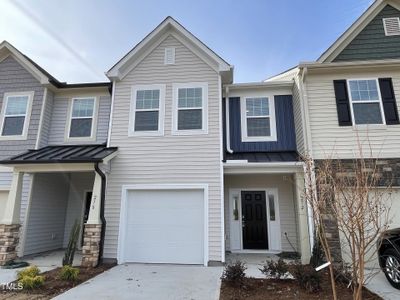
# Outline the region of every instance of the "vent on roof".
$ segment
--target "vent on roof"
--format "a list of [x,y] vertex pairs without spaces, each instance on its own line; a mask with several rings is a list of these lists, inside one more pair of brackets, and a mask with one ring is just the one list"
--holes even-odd
[[392,17],[390,18],[383,18],[383,23],[386,37],[387,36],[389,36],[400,35],[400,21],[399,17]]
[[175,64],[175,48],[165,48],[165,54],[164,63],[167,64]]

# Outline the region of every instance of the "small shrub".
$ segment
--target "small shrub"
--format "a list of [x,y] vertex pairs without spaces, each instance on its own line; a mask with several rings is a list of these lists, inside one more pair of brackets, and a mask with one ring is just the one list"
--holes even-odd
[[225,268],[221,278],[229,283],[236,285],[238,285],[242,284],[245,277],[246,277],[245,270],[247,269],[244,263],[240,261],[236,261],[235,263],[228,264]]
[[77,281],[80,270],[71,266],[67,265],[66,265],[62,267],[60,271],[60,277],[62,280],[71,281]]
[[40,269],[36,266],[32,265],[20,271],[18,271],[17,276],[18,281],[24,277],[34,277],[40,274]]
[[289,271],[288,268],[288,264],[281,258],[280,257],[278,261],[272,261],[274,260],[268,261],[266,263],[261,270],[259,269],[265,276],[274,278],[279,279],[283,277]]
[[21,277],[18,281],[18,283],[22,284],[22,287],[25,289],[35,289],[41,287],[44,283],[44,276],[36,275],[38,276],[25,276]]
[[79,221],[76,219],[72,228],[71,231],[68,243],[64,256],[62,260],[62,264],[63,266],[68,265],[72,265],[73,263],[75,253],[79,237],[81,227]]
[[308,265],[303,265],[299,263],[295,263],[297,264],[293,264],[293,270],[292,274],[299,286],[307,291],[315,293],[321,290],[321,276],[312,266]]

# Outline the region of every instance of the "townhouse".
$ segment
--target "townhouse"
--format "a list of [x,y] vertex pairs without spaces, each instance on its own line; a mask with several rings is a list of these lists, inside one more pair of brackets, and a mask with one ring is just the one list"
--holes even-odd
[[0,166],[0,265],[15,258],[65,247],[73,223],[77,220],[83,226],[79,245],[85,266],[95,266],[100,259],[111,259],[119,262],[172,263],[209,265],[224,263],[227,253],[298,253],[303,263],[307,263],[311,254],[313,227],[312,217],[304,200],[304,171],[300,156],[309,153],[318,164],[333,147],[339,159],[355,159],[356,137],[370,141],[375,155],[384,159],[386,172],[397,172],[398,114],[395,98],[399,89],[398,64],[400,40],[399,3],[395,1],[378,0],[317,62],[302,64],[264,82],[233,84],[233,67],[210,49],[171,17],[167,18],[106,73],[111,82],[99,83],[68,84],[60,82],[7,42],[0,43]]

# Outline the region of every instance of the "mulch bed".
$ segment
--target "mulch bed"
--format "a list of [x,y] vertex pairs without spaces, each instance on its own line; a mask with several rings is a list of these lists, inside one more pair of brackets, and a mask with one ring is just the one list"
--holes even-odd
[[6,299],[29,300],[33,299],[35,300],[50,299],[94,277],[115,266],[115,264],[102,264],[95,268],[88,268],[78,267],[80,271],[78,278],[78,280],[74,282],[64,281],[59,278],[59,273],[61,268],[57,268],[40,274],[45,276],[45,280],[44,285],[40,288],[33,290],[9,291],[0,291],[0,300]]
[[[299,287],[295,280],[271,279],[264,279],[246,278],[242,286],[234,286],[224,281],[222,281],[220,300],[264,300],[301,299],[314,300],[321,299],[332,300],[332,294],[328,275],[325,275],[321,283],[321,290],[315,293],[309,292]],[[340,300],[352,300],[352,291],[342,284],[337,284],[337,295]],[[363,290],[363,300],[382,300],[380,297],[366,289]]]

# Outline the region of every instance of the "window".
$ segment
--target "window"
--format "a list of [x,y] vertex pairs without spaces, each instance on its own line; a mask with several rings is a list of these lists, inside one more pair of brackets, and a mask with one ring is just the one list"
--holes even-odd
[[134,86],[132,89],[132,95],[131,114],[129,135],[159,135],[163,134],[163,113],[165,89],[165,85],[150,85],[146,86]]
[[72,99],[71,117],[69,131],[69,138],[92,138],[94,130],[94,120],[96,105],[96,99],[92,97],[86,98],[78,98]]
[[390,18],[383,18],[383,23],[386,37],[387,36],[391,36],[400,35],[400,21],[399,17],[392,17]]
[[1,137],[4,139],[26,139],[29,123],[30,113],[33,96],[33,92],[28,93],[6,93],[4,96],[2,112],[1,133]]
[[169,64],[175,64],[175,48],[165,48],[164,64],[168,65]]
[[207,84],[199,83],[195,84],[174,84],[174,99],[175,113],[174,128],[173,132],[176,134],[186,134],[207,133],[207,107],[208,89]]
[[243,100],[241,104],[242,118],[242,141],[246,142],[261,141],[276,141],[275,113],[273,97],[247,97]]
[[384,124],[384,118],[383,113],[382,102],[380,96],[378,81],[377,79],[365,79],[361,80],[348,80],[349,91],[350,91],[351,108],[353,119],[353,123],[357,125],[374,124]]

